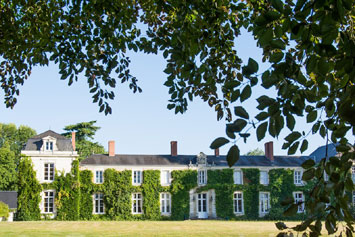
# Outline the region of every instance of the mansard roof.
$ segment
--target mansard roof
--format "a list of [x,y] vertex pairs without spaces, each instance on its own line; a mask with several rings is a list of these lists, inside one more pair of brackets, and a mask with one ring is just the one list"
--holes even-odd
[[56,139],[56,145],[58,149],[58,151],[73,151],[71,139],[63,136],[51,130],[49,130],[45,132],[37,135],[29,139],[25,145],[24,146],[23,150],[32,151],[39,151],[41,148],[43,144],[43,140],[42,139],[46,137],[52,137]]
[[[197,159],[197,155],[180,155],[176,156],[166,155],[121,155],[109,156],[105,154],[95,154],[84,160],[80,164],[85,166],[86,165],[131,166],[185,166],[191,164],[196,164]],[[300,166],[306,160],[311,158],[308,156],[274,156],[274,162],[272,162],[265,156],[241,156],[237,163],[233,166],[236,167],[265,166],[290,167],[296,167]],[[226,156],[207,156],[207,163],[211,165],[223,167],[228,167]]]
[[0,201],[8,205],[10,209],[16,209],[17,207],[17,192],[15,191],[0,191]]

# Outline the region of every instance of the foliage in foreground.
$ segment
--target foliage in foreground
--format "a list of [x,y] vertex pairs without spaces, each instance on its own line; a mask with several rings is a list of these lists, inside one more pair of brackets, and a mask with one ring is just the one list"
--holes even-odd
[[[263,95],[257,99],[260,112],[253,120],[241,106],[234,106],[234,114],[239,117],[226,127],[226,135],[233,140],[239,137],[246,139],[250,136],[247,127],[255,127],[258,140],[262,140],[267,132],[276,138],[286,126],[291,132],[285,139],[284,149],[293,155],[299,148],[302,153],[308,146],[307,135],[318,133],[325,139],[340,144],[336,150],[343,153],[341,157],[333,157],[316,164],[306,163],[304,180],[316,178],[318,183],[311,193],[312,198],[306,203],[309,218],[301,227],[308,227],[313,235],[319,235],[319,225],[310,225],[325,217],[328,234],[335,232],[339,220],[345,219],[349,236],[354,231],[346,202],[346,192],[354,190],[354,185],[349,176],[349,170],[355,155],[345,136],[349,133],[355,134],[355,85],[354,59],[355,55],[355,8],[352,0],[306,1],[259,0],[239,1],[224,0],[170,1],[74,1],[59,0],[55,1],[0,1],[0,12],[3,17],[0,26],[0,82],[5,95],[5,105],[12,108],[16,103],[19,92],[18,85],[22,85],[31,73],[32,67],[47,64],[51,61],[58,64],[62,78],[67,80],[70,86],[82,72],[87,79],[94,103],[98,103],[100,112],[111,113],[111,108],[107,101],[115,97],[113,90],[107,89],[116,87],[117,82],[127,82],[134,92],[141,91],[134,76],[129,71],[130,60],[126,55],[127,50],[154,53],[162,52],[167,61],[166,72],[168,76],[166,82],[171,98],[168,108],[175,109],[175,113],[183,113],[187,108],[188,101],[199,96],[216,110],[218,120],[226,116],[227,121],[232,121],[231,103],[242,103],[252,96],[253,87],[260,83],[266,89],[275,88],[278,94],[273,97]],[[242,28],[248,29],[257,41],[257,46],[263,49],[263,61],[271,65],[267,70],[258,74],[259,64],[251,57],[245,65],[235,50],[235,40],[240,34]],[[294,131],[296,120],[304,115],[313,126],[311,131]],[[238,160],[239,148],[234,144],[228,153],[228,160],[230,165]],[[329,202],[327,197],[333,197],[336,203],[327,207],[329,212],[324,216],[313,215]],[[146,32],[142,35],[137,22],[145,24]],[[331,177],[329,181],[324,180],[324,172]]]

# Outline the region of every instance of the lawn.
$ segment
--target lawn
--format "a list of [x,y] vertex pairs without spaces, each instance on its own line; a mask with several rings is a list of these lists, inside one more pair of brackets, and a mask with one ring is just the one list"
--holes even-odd
[[[242,221],[238,222],[232,221],[213,221],[208,220],[204,221],[117,221],[80,221],[76,222],[54,221],[22,222],[0,222],[0,236],[77,236],[166,236],[275,236],[278,232],[273,222],[254,222]],[[294,226],[296,223],[292,223]]]

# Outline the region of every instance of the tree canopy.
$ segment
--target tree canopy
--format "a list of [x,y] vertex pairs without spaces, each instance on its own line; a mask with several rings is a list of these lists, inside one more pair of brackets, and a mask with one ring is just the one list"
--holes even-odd
[[256,148],[256,149],[249,151],[244,155],[251,156],[256,155],[254,156],[261,155],[265,155],[265,152],[259,148]]
[[15,152],[14,152],[10,150],[10,146],[6,143],[5,145],[0,148],[0,190],[16,190],[16,184],[17,178],[16,169],[15,156]]
[[67,137],[71,137],[71,132],[76,132],[76,149],[79,155],[79,160],[86,158],[93,154],[101,154],[106,153],[106,152],[103,146],[96,142],[92,141],[96,132],[101,128],[93,125],[97,122],[95,121],[91,121],[87,122],[83,122],[72,125],[65,126],[64,130],[68,132],[61,134]]
[[[178,113],[186,111],[189,100],[199,96],[216,110],[218,119],[226,118],[229,122],[226,127],[226,138],[217,138],[210,148],[220,147],[240,137],[246,140],[249,136],[248,130],[255,127],[258,140],[262,140],[267,132],[276,139],[283,128],[290,130],[283,146],[292,155],[298,150],[305,151],[308,146],[307,135],[318,133],[325,139],[339,144],[336,151],[343,153],[341,157],[324,158],[319,164],[308,162],[303,166],[306,170],[303,176],[304,181],[316,179],[318,183],[311,192],[312,198],[306,202],[308,219],[293,230],[308,230],[313,235],[319,235],[322,224],[318,220],[325,219],[325,227],[331,235],[336,229],[338,220],[344,219],[347,225],[346,234],[353,232],[352,219],[347,205],[348,199],[346,193],[355,189],[349,173],[354,157],[353,148],[344,136],[349,133],[355,134],[355,69],[355,9],[353,0],[299,0],[295,1],[269,0],[212,0],[180,1],[176,0],[112,1],[72,1],[64,0],[50,1],[0,1],[1,24],[0,29],[0,82],[5,94],[5,105],[12,108],[16,103],[20,85],[28,78],[34,66],[47,65],[51,61],[59,65],[61,77],[71,85],[81,73],[87,78],[94,103],[98,103],[100,112],[112,113],[108,101],[116,96],[112,90],[118,82],[127,82],[134,92],[141,91],[134,76],[129,71],[129,59],[125,53],[129,50],[151,53],[162,52],[167,61],[166,69],[167,79],[165,83],[171,95],[168,107]],[[263,50],[263,61],[271,66],[267,70],[260,72],[258,63],[252,58],[243,63],[234,47],[243,27],[252,33],[259,47]],[[257,83],[268,89],[275,88],[278,94],[273,97],[262,95],[257,100],[260,113],[253,119],[240,104],[250,98]],[[311,131],[294,131],[297,118],[304,116],[312,126]],[[238,146],[233,144],[227,156],[230,165],[236,162],[240,156]],[[329,211],[325,216],[318,216],[316,211],[325,208]],[[298,209],[289,201],[289,214]],[[330,177],[329,181],[324,180],[325,171]],[[330,196],[334,201],[328,206]],[[287,229],[282,224],[279,229]],[[233,122],[233,113],[237,118]]]

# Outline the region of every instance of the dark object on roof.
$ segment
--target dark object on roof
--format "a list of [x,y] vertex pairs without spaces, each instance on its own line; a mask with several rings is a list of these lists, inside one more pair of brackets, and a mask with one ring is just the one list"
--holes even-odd
[[17,207],[17,192],[15,191],[0,191],[0,201],[3,202],[8,205],[10,209],[16,209]]
[[[170,155],[119,155],[111,156],[99,154],[91,156],[80,163],[82,165],[92,165],[123,166],[186,166],[190,164],[196,164],[197,159],[197,155],[179,155],[174,157]],[[233,166],[239,167],[243,167],[272,166],[289,167],[300,166],[306,160],[311,157],[305,156],[296,157],[294,156],[275,156],[273,164],[266,156],[241,156],[237,163]],[[226,156],[207,156],[207,161],[209,165],[228,167]]]
[[[336,144],[332,143],[327,145],[325,145],[318,148],[308,156],[312,157],[311,158],[315,159],[316,162],[318,162],[322,159],[325,158],[333,157],[331,156],[336,156],[337,154],[336,148]],[[327,146],[328,147],[328,151],[326,152],[326,150]],[[327,157],[326,156],[326,154],[327,152]]]
[[42,139],[45,137],[50,136],[56,139],[56,145],[58,149],[58,151],[73,151],[71,139],[63,136],[50,130],[35,136],[29,139],[25,145],[23,149],[23,150],[32,151],[38,151],[42,148],[43,143]]

